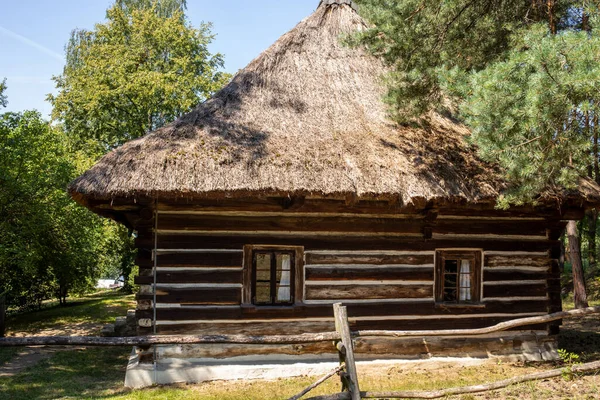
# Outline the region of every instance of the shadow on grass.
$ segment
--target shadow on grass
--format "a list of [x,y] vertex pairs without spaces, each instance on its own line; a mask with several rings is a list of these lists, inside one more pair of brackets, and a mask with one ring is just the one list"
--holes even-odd
[[596,360],[600,360],[600,332],[582,331],[571,329],[565,329],[563,328],[559,336],[558,345],[560,349],[563,349],[570,353],[574,353],[580,355],[581,361],[588,362]]
[[133,295],[128,295],[118,292],[108,292],[96,296],[78,299],[67,303],[65,306],[54,306],[38,311],[34,311],[10,316],[6,321],[8,333],[21,332],[31,332],[42,329],[54,327],[58,325],[82,323],[95,323],[102,324],[114,322],[116,316],[125,316],[128,309],[135,308],[135,304]]

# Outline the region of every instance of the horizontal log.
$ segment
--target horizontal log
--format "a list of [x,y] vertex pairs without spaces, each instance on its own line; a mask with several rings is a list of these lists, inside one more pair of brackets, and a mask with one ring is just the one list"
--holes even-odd
[[[333,331],[324,333],[293,335],[268,336],[228,335],[196,336],[154,336],[132,337],[115,337],[111,338],[99,337],[58,336],[50,337],[20,337],[0,338],[0,347],[30,346],[41,345],[65,345],[114,346],[145,346],[163,344],[192,344],[215,343],[266,344],[283,344],[306,343],[339,340],[341,336]],[[505,322],[488,328],[464,330],[412,331],[401,332],[397,331],[371,331],[353,332],[353,336],[358,337],[374,336],[389,337],[434,336],[465,336],[486,334],[506,330],[510,328],[554,321],[566,318],[600,313],[600,306],[560,312],[537,317],[523,318]]]
[[[389,399],[395,398],[402,399],[428,399],[447,398],[450,396],[486,392],[504,388],[521,383],[552,378],[562,376],[566,373],[579,373],[600,370],[600,361],[595,361],[590,363],[575,365],[566,370],[563,368],[556,369],[549,371],[539,372],[510,378],[496,382],[455,388],[443,389],[431,391],[408,391],[386,392],[377,392],[361,391],[361,398],[368,399],[380,399],[384,398]],[[347,392],[343,392],[337,394],[312,397],[306,400],[351,400],[351,395]]]
[[408,331],[403,331],[365,330],[353,333],[359,337],[371,336],[394,337],[429,336],[468,336],[479,335],[503,331],[514,328],[537,324],[544,324],[561,319],[600,313],[600,306],[560,312],[539,316],[516,319],[499,323],[495,325],[487,327],[474,329],[454,329],[438,330]]
[[[486,357],[490,354],[497,355],[519,353],[525,351],[536,352],[536,345],[541,347],[553,339],[535,334],[520,331],[480,337],[426,337],[393,338],[381,337],[358,337],[353,340],[355,353],[363,360],[376,359],[385,356],[403,357],[460,356],[467,354],[473,357]],[[255,344],[251,346],[240,344],[214,344],[186,345],[182,352],[181,346],[165,346],[157,349],[157,358],[227,358],[239,356],[280,354],[287,355],[323,355],[328,354],[335,357],[339,350],[330,342],[320,342],[318,343],[302,343],[290,345],[259,345]],[[527,343],[527,349],[522,348],[522,343]]]
[[509,297],[513,296],[520,297],[538,297],[547,295],[547,291],[546,284],[539,284],[527,285],[523,284],[521,285],[485,285],[483,289],[483,296],[495,298],[502,297]]
[[[401,302],[390,304],[379,303],[363,304],[353,304],[349,302],[343,302],[347,307],[349,318],[369,317],[415,316],[415,318],[428,316],[467,315],[491,314],[504,313],[508,310],[515,314],[526,313],[545,312],[550,302],[536,300],[503,302],[497,301],[486,302],[484,308],[442,308],[436,307],[433,301],[417,304],[410,302]],[[170,320],[174,321],[211,319],[230,320],[256,320],[273,318],[292,319],[334,317],[331,305],[305,305],[290,307],[251,307],[253,306],[187,308],[178,306],[173,308],[157,308],[157,316],[158,320]],[[138,318],[152,318],[152,311],[138,311]]]
[[[388,320],[384,319],[378,320],[359,320],[351,322],[351,327],[353,331],[363,332],[380,331],[398,331],[402,332],[409,331],[434,331],[443,330],[450,326],[455,330],[479,329],[484,328],[514,319],[515,315],[507,315],[502,317],[486,316],[477,316],[475,315],[469,318],[452,318],[430,319],[400,320]],[[548,326],[544,323],[540,324],[532,324],[508,329],[514,329],[532,331],[545,331]]]
[[432,233],[449,234],[466,234],[479,235],[484,234],[507,235],[517,235],[526,236],[530,235],[537,236],[546,236],[546,229],[547,223],[544,221],[521,221],[481,219],[470,218],[462,220],[458,219],[439,219],[434,222],[432,229]]
[[511,256],[487,255],[485,256],[484,267],[510,267],[519,266],[542,267],[551,267],[551,259],[547,256],[525,256],[521,255]]
[[[183,253],[161,254],[157,255],[157,265],[161,267],[195,267],[214,268],[218,267],[223,268],[225,267],[238,268],[242,267],[243,253],[241,252],[227,252],[223,253],[215,252],[210,253]],[[204,244],[199,242],[195,245]]]
[[[342,235],[317,237],[311,236],[285,237],[273,235],[267,236],[247,236],[213,235],[209,236],[188,234],[158,234],[158,249],[186,249],[205,248],[242,249],[244,245],[277,245],[304,246],[306,250],[362,250],[431,251],[441,248],[464,248],[465,240],[447,239],[428,240],[415,238],[405,238],[399,241],[397,237],[346,237]],[[521,241],[507,240],[496,240],[492,239],[486,240],[471,238],[468,243],[469,247],[492,251],[520,251],[537,252],[548,251],[558,241],[542,240]]]
[[177,344],[219,344],[223,343],[254,344],[285,344],[312,343],[326,341],[331,341],[339,339],[339,335],[334,332],[312,334],[256,336],[240,335],[214,335],[192,336],[166,336],[162,335],[150,336],[120,337],[63,336],[52,336],[20,337],[0,338],[0,347],[33,346],[45,345],[50,346],[143,346]]
[[[234,321],[214,323],[207,321],[202,323],[182,321],[176,324],[162,325],[160,319],[157,328],[157,333],[167,335],[180,335],[184,334],[201,335],[214,335],[218,334],[231,335],[239,334],[254,335],[283,335],[295,333],[314,333],[330,331],[334,328],[333,321],[307,321],[299,320],[266,322],[266,321],[242,323]],[[382,331],[387,332],[404,331],[436,331],[451,326],[456,330],[465,329],[476,329],[483,328],[513,319],[513,315],[503,317],[487,317],[430,319],[422,320],[418,319],[410,320],[391,320],[387,319],[375,320],[350,320],[350,328],[354,331]],[[546,331],[548,324],[533,324],[512,329],[532,331]]]
[[214,323],[210,321],[202,323],[196,323],[192,322],[173,325],[161,325],[160,319],[157,327],[157,333],[165,335],[214,335],[218,334],[229,335],[235,335],[239,334],[256,336],[273,335],[288,335],[302,333],[314,333],[335,331],[335,327],[333,319],[329,320],[315,321],[292,320],[288,321],[264,321],[248,323],[243,323],[232,321],[228,323]]
[[[214,288],[206,287],[204,288],[163,288],[157,289],[157,301],[161,303],[194,304],[222,305],[233,304],[241,304],[241,290],[238,288]],[[139,294],[135,297],[139,300],[153,300],[153,294]]]
[[405,219],[387,218],[365,218],[331,216],[307,217],[299,217],[294,215],[273,217],[257,216],[232,216],[224,215],[218,216],[212,215],[169,214],[160,216],[158,223],[158,230],[211,231],[231,230],[236,231],[265,231],[282,232],[297,231],[320,232],[369,232],[373,231],[391,233],[421,233],[423,225],[423,220],[418,218]]
[[[163,284],[197,283],[211,283],[220,284],[225,283],[238,284],[242,284],[242,271],[229,270],[217,271],[197,269],[199,270],[171,271],[157,271],[157,282]],[[135,284],[150,284],[154,282],[154,276],[139,276],[135,278]]]
[[534,280],[538,280],[547,279],[549,276],[547,272],[536,271],[520,270],[510,270],[484,269],[483,274],[483,282],[504,281],[509,281]]
[[334,254],[306,253],[306,265],[315,264],[360,264],[383,265],[399,264],[404,265],[426,265],[433,264],[434,260],[434,256],[433,253],[429,255],[412,255],[408,254],[404,255],[368,254],[358,254],[354,253],[342,254]]
[[434,267],[428,268],[387,267],[380,267],[376,266],[370,267],[355,267],[349,265],[344,267],[328,268],[316,268],[308,266],[305,267],[306,281],[327,281],[348,280],[350,285],[352,280],[370,280],[374,281],[383,280],[426,281],[433,281],[434,277]]
[[313,286],[307,285],[305,288],[305,299],[310,300],[334,300],[338,299],[342,300],[359,299],[404,299],[429,298],[433,296],[433,285],[402,285],[392,284],[362,285],[350,285],[320,286]]

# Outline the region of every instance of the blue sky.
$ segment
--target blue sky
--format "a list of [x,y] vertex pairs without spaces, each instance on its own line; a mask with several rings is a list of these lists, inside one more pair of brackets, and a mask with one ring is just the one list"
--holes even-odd
[[[76,28],[90,29],[105,18],[105,10],[112,4],[113,0],[5,0],[0,15],[0,79],[7,77],[8,111],[21,111],[27,109],[37,109],[47,117],[52,109],[45,98],[48,93],[54,92],[54,85],[50,77],[62,73],[64,47],[72,30]],[[217,36],[211,47],[212,52],[219,52],[225,55],[225,69],[232,74],[246,65],[282,35],[311,13],[318,6],[319,0],[188,0],[188,17],[192,25],[197,26],[204,21],[213,23],[213,31]]]

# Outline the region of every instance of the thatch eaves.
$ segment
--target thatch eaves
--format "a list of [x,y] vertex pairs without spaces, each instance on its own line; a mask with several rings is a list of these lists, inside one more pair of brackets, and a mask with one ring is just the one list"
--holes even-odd
[[94,166],[71,184],[70,191],[74,198],[84,204],[91,199],[151,197],[160,199],[220,196],[239,197],[306,194],[310,195],[396,197],[404,204],[410,204],[416,200],[445,199],[472,202],[496,198],[505,186],[497,169],[479,159],[474,149],[465,140],[468,131],[465,127],[437,114],[429,114],[425,128],[401,127],[389,120],[386,106],[382,101],[386,90],[381,81],[387,70],[381,61],[361,49],[346,47],[339,39],[345,35],[366,28],[366,23],[355,11],[348,0],[325,0],[314,13],[281,38],[236,75],[231,82],[213,97],[176,121],[139,139],[129,142],[106,155]]

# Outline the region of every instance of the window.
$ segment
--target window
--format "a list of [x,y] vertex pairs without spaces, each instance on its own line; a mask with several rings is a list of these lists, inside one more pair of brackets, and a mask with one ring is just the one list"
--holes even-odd
[[435,294],[437,303],[450,304],[475,304],[480,302],[481,272],[481,251],[464,251],[446,250],[446,251],[436,251],[436,265]]
[[299,247],[257,246],[245,246],[244,298],[243,303],[248,305],[263,306],[291,306],[302,301],[303,291],[303,269],[302,265],[303,255],[303,249]]

